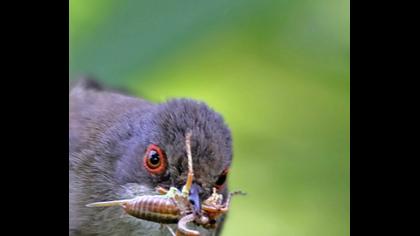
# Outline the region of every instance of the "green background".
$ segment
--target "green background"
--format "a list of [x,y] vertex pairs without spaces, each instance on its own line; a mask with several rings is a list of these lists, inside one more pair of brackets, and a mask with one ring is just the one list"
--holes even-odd
[[102,80],[105,84],[126,89],[137,95],[158,102],[174,97],[187,97],[203,100],[223,115],[233,132],[234,144],[234,162],[229,178],[231,189],[240,189],[248,192],[247,196],[233,199],[231,210],[223,235],[276,235],[299,236],[313,235],[326,236],[349,235],[349,197],[350,193],[349,138],[350,87],[349,68],[349,1],[322,0],[318,1],[300,0],[255,1],[221,0],[122,1],[96,0],[70,0],[70,54],[69,73],[71,81],[84,74],[91,74]]

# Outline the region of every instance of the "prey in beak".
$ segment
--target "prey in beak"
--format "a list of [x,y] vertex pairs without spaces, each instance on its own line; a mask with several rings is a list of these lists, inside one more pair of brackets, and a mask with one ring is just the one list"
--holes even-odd
[[239,191],[230,193],[224,204],[222,194],[217,193],[216,188],[213,188],[213,194],[207,199],[202,202],[200,199],[200,195],[203,191],[202,187],[192,180],[194,176],[193,171],[190,143],[191,133],[187,133],[186,140],[188,163],[188,173],[186,182],[181,191],[177,187],[172,187],[168,190],[158,186],[155,190],[162,195],[143,195],[131,199],[103,202],[97,202],[86,205],[89,207],[103,207],[120,206],[130,215],[140,219],[166,224],[177,223],[177,228],[176,235],[200,236],[200,232],[189,228],[188,223],[194,223],[207,229],[214,229],[217,227],[216,220],[228,211],[231,196],[244,193]]

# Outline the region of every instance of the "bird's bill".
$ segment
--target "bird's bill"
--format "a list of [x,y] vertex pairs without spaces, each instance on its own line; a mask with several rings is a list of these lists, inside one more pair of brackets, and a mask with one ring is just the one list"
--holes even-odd
[[188,199],[193,206],[193,211],[197,216],[201,211],[201,201],[199,195],[201,188],[200,186],[194,183],[191,186],[191,187]]

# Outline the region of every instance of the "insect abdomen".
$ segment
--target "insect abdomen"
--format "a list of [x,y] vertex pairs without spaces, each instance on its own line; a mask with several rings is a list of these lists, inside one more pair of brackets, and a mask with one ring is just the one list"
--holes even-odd
[[129,214],[135,217],[146,220],[151,221],[162,223],[177,223],[180,216],[180,212],[175,203],[171,198],[159,196],[142,196],[127,202],[122,205],[125,211]]

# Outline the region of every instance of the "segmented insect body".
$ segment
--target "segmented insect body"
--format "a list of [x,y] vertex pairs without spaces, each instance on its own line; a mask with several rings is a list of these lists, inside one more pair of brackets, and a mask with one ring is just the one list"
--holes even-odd
[[180,213],[179,209],[172,198],[161,196],[142,196],[126,203],[122,205],[123,209],[129,214],[138,218],[151,221],[165,223],[177,223],[179,219]]
[[175,202],[175,198],[164,195],[144,195],[132,199],[112,201],[102,202],[98,202],[87,205],[89,207],[98,207],[121,206],[127,214],[142,219],[150,221],[162,223],[166,224],[177,223],[183,214],[182,210],[187,208],[182,206],[181,202]]
[[198,231],[188,229],[187,224],[193,222],[206,228],[216,228],[216,219],[228,211],[231,198],[233,195],[242,194],[242,192],[238,191],[230,193],[224,204],[221,203],[222,199],[222,194],[217,194],[215,189],[213,195],[202,204],[202,209],[201,216],[197,216],[193,214],[190,202],[177,190],[173,188],[166,190],[159,187],[158,192],[166,195],[149,195],[139,196],[132,199],[112,201],[91,203],[86,206],[91,207],[98,207],[121,206],[127,214],[145,220],[167,224],[178,223],[177,235],[196,236],[200,235]]

